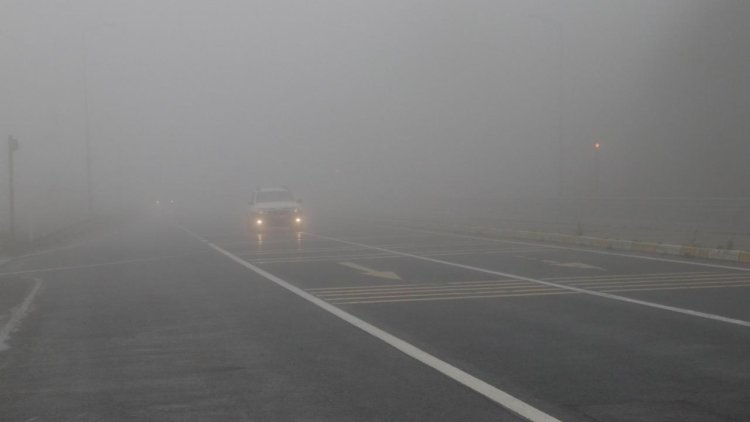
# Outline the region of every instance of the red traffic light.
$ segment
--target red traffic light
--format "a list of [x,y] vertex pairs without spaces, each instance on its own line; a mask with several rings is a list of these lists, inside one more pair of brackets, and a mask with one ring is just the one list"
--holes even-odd
[[596,142],[594,145],[594,147],[596,150],[600,150],[602,145],[601,144],[600,142]]

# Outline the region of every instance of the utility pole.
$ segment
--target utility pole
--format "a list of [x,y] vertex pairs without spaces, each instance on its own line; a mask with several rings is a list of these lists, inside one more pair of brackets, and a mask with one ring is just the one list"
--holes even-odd
[[83,51],[84,55],[83,60],[83,79],[85,126],[85,164],[86,176],[87,198],[88,216],[92,218],[94,209],[93,198],[92,173],[92,156],[90,136],[90,118],[89,103],[88,80],[88,43],[85,29],[82,33]]
[[8,158],[9,180],[9,232],[11,244],[11,248],[15,248],[16,239],[15,224],[15,209],[14,186],[14,154],[19,148],[19,143],[17,139],[12,136],[8,136]]
[[559,46],[558,45],[557,70],[558,75],[557,80],[557,130],[558,164],[558,199],[562,202],[565,192],[565,152],[564,139],[565,118],[564,114],[565,104],[565,43],[563,22],[552,19],[553,25],[556,27]]
[[94,26],[86,26],[82,24],[81,36],[83,75],[84,115],[85,132],[84,133],[86,185],[87,206],[89,219],[94,216],[95,204],[93,178],[93,156],[91,136],[91,127],[89,89],[89,66],[90,56],[88,39],[90,30],[97,28],[109,27],[114,25],[107,23]]

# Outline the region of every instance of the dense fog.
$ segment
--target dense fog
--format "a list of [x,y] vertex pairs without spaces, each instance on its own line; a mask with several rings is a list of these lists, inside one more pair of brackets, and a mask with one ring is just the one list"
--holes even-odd
[[[313,209],[392,209],[475,198],[708,197],[750,197],[750,137],[750,3],[742,1],[631,0],[379,1],[244,1],[152,0],[106,1],[0,0],[0,136],[14,136],[21,144],[15,155],[17,229],[31,238],[87,217],[86,132],[90,145],[94,214],[142,210],[166,198],[194,211],[242,207],[256,186],[288,185]],[[2,227],[7,228],[7,148],[0,150]]]

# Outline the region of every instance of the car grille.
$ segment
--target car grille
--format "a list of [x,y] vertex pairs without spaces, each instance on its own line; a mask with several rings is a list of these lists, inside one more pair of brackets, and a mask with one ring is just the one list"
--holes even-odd
[[280,217],[287,218],[291,217],[293,213],[292,210],[269,210],[268,212],[267,210],[267,215],[271,217]]
[[280,210],[267,210],[265,214],[265,219],[268,225],[288,225],[293,223],[294,218],[294,214],[293,210],[288,210],[282,209]]

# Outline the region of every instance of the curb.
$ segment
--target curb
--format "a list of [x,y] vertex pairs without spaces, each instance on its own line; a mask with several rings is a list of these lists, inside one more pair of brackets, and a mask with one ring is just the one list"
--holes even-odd
[[421,223],[425,228],[436,229],[436,227],[445,230],[494,237],[510,238],[517,240],[526,240],[566,244],[596,248],[674,256],[726,261],[744,264],[750,264],[750,251],[707,248],[688,245],[679,245],[619,239],[572,235],[566,234],[506,229],[484,226],[460,226],[456,225],[440,226]]

